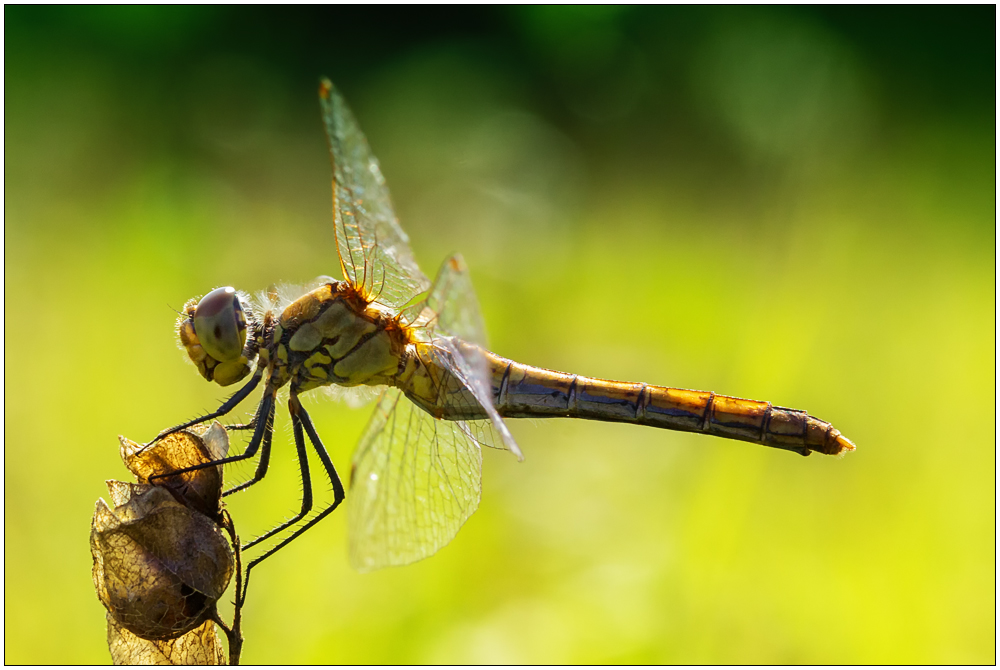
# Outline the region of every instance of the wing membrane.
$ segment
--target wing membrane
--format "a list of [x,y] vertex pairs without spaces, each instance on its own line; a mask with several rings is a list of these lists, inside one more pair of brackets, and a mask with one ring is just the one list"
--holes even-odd
[[[438,316],[432,341],[437,352],[436,361],[451,372],[472,394],[489,419],[484,428],[481,443],[491,446],[508,449],[523,461],[523,456],[505,423],[495,409],[491,375],[483,350],[486,346],[485,326],[467,267],[461,255],[457,254],[443,262],[426,301],[427,307]],[[454,394],[456,401],[461,396]]]
[[446,260],[425,301],[404,310],[403,317],[415,328],[421,362],[436,383],[437,406],[461,409],[468,416],[487,416],[477,420],[454,421],[438,419],[409,401],[400,389],[389,389],[382,397],[354,456],[349,502],[350,554],[353,567],[363,571],[410,563],[432,554],[449,542],[478,505],[480,496],[481,446],[507,447],[521,459],[517,444],[494,407],[491,379],[481,345],[484,341],[482,320],[467,271],[460,256]]
[[452,336],[482,347],[486,346],[485,326],[465,262],[460,254],[455,254],[444,261],[423,304],[426,311],[422,312],[429,321],[422,326],[427,330]]
[[366,299],[389,307],[398,308],[426,290],[430,283],[417,265],[410,250],[408,238],[398,224],[378,162],[371,153],[366,139],[342,97],[327,79],[321,81],[320,98],[333,166],[334,223],[342,272],[344,276]]
[[354,457],[349,501],[350,555],[352,565],[361,572],[393,565],[404,565],[433,554],[450,541],[478,505],[480,499],[481,451],[466,422],[438,420],[409,402],[398,389],[389,389],[383,394]]
[[425,301],[411,308],[403,316],[415,325],[418,338],[431,345],[429,349],[430,364],[443,368],[450,374],[440,376],[445,380],[438,392],[438,404],[459,407],[474,403],[490,418],[480,437],[480,443],[486,446],[508,449],[523,461],[523,456],[505,423],[495,409],[491,374],[483,351],[486,345],[485,327],[468,270],[461,255],[455,254],[443,263]]
[[463,408],[468,412],[485,413],[489,420],[477,422],[476,430],[477,441],[484,446],[510,450],[519,460],[523,460],[523,455],[502,418],[495,409],[491,378],[481,348],[451,337],[438,337],[433,340],[434,349],[431,358],[434,364],[450,372],[438,390],[438,404],[443,407]]
[[[480,500],[481,445],[506,447],[522,458],[519,449],[493,405],[492,378],[482,349],[485,345],[485,330],[468,273],[460,256],[451,257],[443,266],[432,286],[415,262],[405,234],[398,225],[379,166],[349,109],[328,80],[321,81],[320,95],[333,165],[334,222],[343,277],[367,300],[402,311],[400,320],[412,326],[427,378],[434,380],[438,408],[458,408],[469,420],[442,420],[412,404],[399,389],[389,389],[382,395],[353,459],[349,505],[351,563],[361,571],[411,563],[432,554],[449,542],[476,508]],[[418,304],[403,307],[430,288],[427,298]]]

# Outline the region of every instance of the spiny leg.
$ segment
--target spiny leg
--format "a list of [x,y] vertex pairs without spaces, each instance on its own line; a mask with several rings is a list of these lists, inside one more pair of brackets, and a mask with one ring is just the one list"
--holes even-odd
[[[311,511],[313,500],[309,466],[301,420],[295,408],[301,405],[294,394],[289,400],[289,408],[292,419],[297,458],[299,462],[303,489],[301,508],[297,514],[269,531],[255,538],[241,547],[242,552],[277,534],[301,520]],[[253,481],[242,486],[249,486]]]
[[[245,460],[253,457],[264,442],[265,448],[269,453],[272,428],[270,420],[261,420],[256,423],[255,430],[250,442],[243,454],[224,458],[195,465],[154,476],[149,478],[150,483],[157,479],[230,463]],[[264,395],[256,413],[257,416],[273,417],[274,407],[275,391],[269,389]],[[269,459],[269,454],[262,455],[262,459]]]
[[240,424],[228,424],[224,425],[224,428],[229,431],[234,431],[251,430],[255,428],[256,424],[256,416],[248,422]]
[[[263,479],[267,472],[269,463],[273,433],[273,423],[275,411],[275,406],[272,401],[268,416],[259,419],[266,423],[263,440],[261,444],[261,456],[255,473],[251,479],[222,493],[222,498],[237,492],[244,490]],[[253,424],[255,429],[258,422],[259,412],[248,425]]]
[[247,565],[243,587],[243,592],[238,598],[239,605],[244,602],[249,581],[250,571],[254,567],[286,545],[317,523],[339,506],[346,496],[343,486],[334,466],[317,433],[306,411],[293,394],[289,404],[294,423],[296,419],[300,422],[322,463],[332,487],[334,498],[332,503],[282,541],[254,560]]
[[235,424],[228,424],[224,426],[226,430],[233,431],[252,430],[256,427],[257,417],[255,414],[250,420],[245,423]]
[[178,425],[163,431],[151,441],[145,445],[147,447],[161,439],[176,432],[197,424],[225,415],[233,409],[254,390],[261,380],[264,372],[263,368],[258,367],[251,378],[249,382],[240,389],[222,404],[216,411],[187,422]]

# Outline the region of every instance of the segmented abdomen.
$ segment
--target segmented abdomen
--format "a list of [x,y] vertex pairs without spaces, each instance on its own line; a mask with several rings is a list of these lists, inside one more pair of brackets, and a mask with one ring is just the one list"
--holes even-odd
[[773,405],[768,402],[743,399],[707,392],[597,379],[547,370],[510,361],[490,352],[485,352],[491,370],[495,405],[502,417],[570,417],[639,424],[684,431],[705,433],[793,451],[806,455],[813,451],[833,455],[854,449],[854,445],[829,423],[801,411]]

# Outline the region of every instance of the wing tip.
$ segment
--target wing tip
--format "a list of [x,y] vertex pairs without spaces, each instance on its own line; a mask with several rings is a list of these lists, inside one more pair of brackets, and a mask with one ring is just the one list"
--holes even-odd
[[329,78],[325,77],[320,77],[319,94],[322,101],[329,101],[333,90],[333,85]]
[[516,441],[510,433],[505,424],[504,423],[502,434],[502,440],[507,449],[517,458],[518,462],[524,462],[525,457]]
[[456,252],[447,258],[445,262],[452,271],[459,273],[467,272],[468,268],[461,253]]

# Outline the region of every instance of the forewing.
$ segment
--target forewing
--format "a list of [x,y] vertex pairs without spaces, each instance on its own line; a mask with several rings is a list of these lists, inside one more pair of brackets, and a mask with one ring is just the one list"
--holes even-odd
[[383,393],[354,457],[349,498],[350,556],[352,565],[361,572],[388,566],[408,564],[433,554],[449,542],[479,504],[481,479],[481,450],[467,422],[439,420],[416,407],[397,389],[393,388]]
[[455,254],[444,261],[440,268],[425,302],[427,308],[435,314],[436,318],[429,326],[434,332],[456,337],[470,343],[483,347],[487,346],[484,323],[468,269],[461,255]]
[[338,92],[328,80],[322,79],[320,89],[320,97],[333,165],[333,188],[334,224],[343,275],[367,300],[397,309],[426,290],[430,283],[417,265],[410,250],[408,238],[398,224],[380,168],[351,112]]
[[486,413],[489,420],[471,422],[476,439],[483,446],[510,450],[519,460],[523,460],[523,455],[505,423],[495,408],[491,377],[481,348],[452,337],[437,336],[434,340],[432,359],[434,364],[451,372],[444,378],[450,380],[438,393],[439,403],[443,406],[459,407],[474,403]]
[[486,346],[485,327],[468,270],[461,255],[456,254],[443,263],[427,297],[422,311],[424,323],[419,335],[433,343],[433,363],[448,370],[455,381],[450,384],[457,387],[439,389],[439,402],[452,405],[469,404],[468,393],[463,393],[463,388],[473,395],[477,404],[485,411],[490,421],[482,426],[477,439],[485,446],[509,449],[520,461],[523,457],[506,424],[495,409],[491,373],[483,351]]

